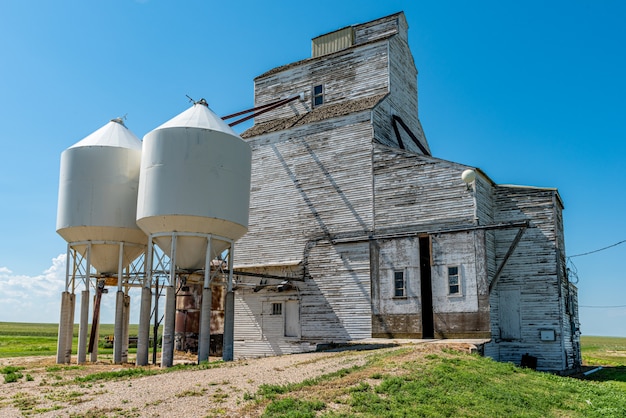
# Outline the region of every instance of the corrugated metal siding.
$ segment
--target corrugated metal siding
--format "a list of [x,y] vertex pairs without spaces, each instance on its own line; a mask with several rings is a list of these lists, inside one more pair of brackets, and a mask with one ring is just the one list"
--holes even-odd
[[351,47],[354,43],[354,29],[351,27],[347,27],[312,39],[312,57],[314,58],[333,53]]

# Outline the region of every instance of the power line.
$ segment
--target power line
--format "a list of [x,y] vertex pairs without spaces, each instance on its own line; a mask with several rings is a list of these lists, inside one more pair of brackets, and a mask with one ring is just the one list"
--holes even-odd
[[606,306],[595,306],[583,305],[579,305],[579,308],[599,308],[603,309],[616,308],[626,308],[626,305],[622,305]]
[[568,258],[572,258],[576,257],[583,256],[598,252],[617,246],[626,242],[626,240],[622,240],[622,241],[616,243],[603,248],[602,248],[584,253],[568,256]]

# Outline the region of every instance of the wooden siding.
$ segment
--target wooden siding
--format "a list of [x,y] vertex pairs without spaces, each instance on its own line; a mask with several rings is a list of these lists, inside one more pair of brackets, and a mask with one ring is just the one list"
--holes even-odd
[[[417,136],[422,144],[429,150],[429,146],[418,118],[418,87],[417,70],[407,42],[403,39],[399,37],[393,37],[389,39],[389,77],[391,114],[399,116],[409,127],[412,132]],[[407,137],[407,143],[413,142]]]
[[[308,273],[305,281],[292,281],[294,289],[281,292],[277,291],[275,286],[254,289],[254,282],[248,278],[244,279],[249,286],[240,284],[236,292],[235,321],[235,357],[240,358],[293,353],[314,350],[318,343],[340,342],[371,337],[371,306],[369,252],[369,243],[357,243],[333,245],[328,242],[319,241],[310,247],[308,258]],[[293,301],[299,302],[300,329],[298,337],[285,337],[285,303]],[[272,315],[271,303],[283,303],[283,315]],[[277,284],[281,280],[265,279],[271,284]],[[269,269],[268,273],[276,274],[280,272]]]
[[383,94],[388,92],[388,53],[387,42],[382,41],[352,48],[320,58],[304,62],[300,65],[263,77],[255,79],[255,107],[302,92],[306,95],[303,102],[298,100],[256,117],[254,123],[263,123],[279,118],[284,118],[306,113],[312,109],[311,99],[312,87],[320,84],[324,86],[324,104],[331,104],[371,96]]
[[311,249],[309,257],[309,269],[312,280],[307,281],[308,286],[300,291],[302,298],[302,339],[325,341],[343,341],[371,337],[371,308],[369,246],[367,242],[332,245],[326,242],[319,242]]
[[405,38],[407,37],[408,27],[404,13],[398,13],[355,26],[355,44],[360,44],[369,42],[377,39],[389,37],[391,35],[399,34]]
[[374,173],[375,219],[376,229],[380,231],[404,228],[410,225],[420,228],[424,231],[463,225],[474,225],[474,200],[472,192],[468,191],[465,184],[461,179],[461,174],[467,166],[388,148],[374,143],[373,168]]
[[[467,232],[435,234],[431,236],[431,246],[432,250],[431,271],[432,292],[435,336],[442,338],[483,337],[488,336],[490,331],[488,297],[488,285],[484,263],[485,259],[482,235],[483,231],[467,231]],[[459,270],[461,290],[460,295],[450,295],[448,290],[448,273],[446,269],[450,266],[457,266]]]
[[[560,198],[555,190],[494,185],[479,169],[472,189],[461,180],[461,172],[470,167],[421,154],[404,133],[401,140],[408,148],[401,151],[391,123],[393,114],[399,116],[428,148],[418,117],[416,68],[409,48],[405,16],[400,13],[354,27],[356,45],[345,50],[270,70],[255,80],[255,104],[260,105],[303,91],[306,98],[258,117],[248,136],[253,153],[250,230],[237,244],[235,264],[248,266],[300,262],[289,274],[298,276],[297,289],[285,292],[253,291],[250,286],[237,289],[236,355],[244,357],[306,351],[320,343],[378,336],[420,336],[422,331],[419,236],[429,233],[432,240],[431,272],[435,337],[492,336],[485,353],[499,360],[520,363],[522,354],[537,356],[540,370],[560,370],[580,364],[576,288],[567,281]],[[285,322],[267,310],[275,300],[298,302],[301,323],[299,337],[284,337]],[[526,220],[530,224],[505,265],[490,295],[489,286],[519,231],[515,228],[484,229],[480,227]],[[447,265],[459,265],[462,279],[462,296],[447,295]],[[407,298],[393,298],[393,270],[403,269],[407,283]],[[325,87],[325,105],[311,109],[311,88],[321,83]],[[554,330],[555,341],[541,341],[541,331]],[[338,106],[345,106],[345,111],[337,113]]]
[[322,236],[341,235],[345,230],[354,233],[365,234],[373,228],[372,207],[372,186],[371,171],[367,168],[372,154],[368,146],[371,136],[370,119],[357,114],[338,120],[308,125],[298,130],[289,131],[289,135],[274,134],[256,138],[250,142],[253,151],[249,230],[247,234],[238,241],[235,256],[236,264],[264,264],[303,259],[307,241]]
[[[376,240],[371,242],[372,272],[372,335],[376,337],[419,338],[422,334],[421,314],[422,310],[420,285],[419,252],[418,238]],[[394,271],[403,271],[405,281],[405,297],[395,297]]]
[[[486,353],[502,361],[509,361],[519,364],[523,354],[527,353],[538,358],[538,370],[563,370],[565,366],[562,339],[562,304],[556,254],[556,221],[554,217],[554,209],[553,190],[516,187],[498,186],[495,189],[495,222],[503,222],[529,220],[530,224],[514,252],[503,269],[499,280],[491,295],[492,323],[492,334],[493,342],[498,344],[498,350],[491,350],[488,344]],[[496,230],[496,264],[500,264],[517,232],[515,229]],[[505,309],[519,309],[521,326],[520,338],[511,338],[515,333],[500,329],[507,324],[500,323],[500,318],[511,314],[500,311]],[[519,290],[519,306],[500,306],[500,291],[509,292]],[[540,341],[540,330],[555,330],[556,341]]]

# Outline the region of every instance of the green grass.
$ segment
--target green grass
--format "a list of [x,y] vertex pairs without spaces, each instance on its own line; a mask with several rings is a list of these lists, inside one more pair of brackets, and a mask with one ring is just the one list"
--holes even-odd
[[[30,323],[0,322],[0,358],[32,356],[37,356],[56,355],[58,330],[58,324]],[[111,347],[105,348],[102,342],[102,338],[107,335],[113,335],[114,331],[114,324],[100,324],[100,339],[98,353],[104,355],[114,353]],[[73,331],[73,344],[72,353],[76,355],[77,349],[79,326],[75,325]],[[138,324],[130,324],[129,329],[129,335],[137,335],[138,331]],[[135,349],[129,347],[129,353],[136,353]]]
[[581,336],[581,351],[583,359],[583,364],[588,365],[619,366],[626,366],[626,338],[612,337]]
[[504,416],[527,417],[615,417],[626,416],[626,389],[619,382],[582,380],[529,370],[469,354],[448,352],[418,357],[405,356],[399,349],[395,356],[382,357],[374,354],[365,366],[318,379],[308,385],[290,385],[273,387],[261,387],[254,399],[265,404],[264,416],[281,417],[433,417],[489,417]]

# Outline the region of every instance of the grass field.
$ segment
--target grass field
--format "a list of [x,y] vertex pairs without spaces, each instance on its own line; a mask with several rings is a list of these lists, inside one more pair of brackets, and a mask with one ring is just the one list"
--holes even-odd
[[[0,322],[0,358],[49,355],[56,355],[57,345],[58,324],[28,323]],[[113,335],[114,331],[114,324],[100,324],[100,339],[98,352],[101,354],[112,354],[112,348],[105,348],[103,342],[103,338],[108,335]],[[74,325],[74,331],[73,348],[72,352],[76,355],[78,336],[78,325]],[[138,325],[130,325],[129,330],[129,335],[137,335]],[[130,348],[128,352],[134,352]]]
[[[603,366],[602,370],[579,378],[564,377],[520,368],[508,363],[499,363],[490,359],[446,349],[439,352],[418,352],[416,347],[399,348],[387,353],[373,353],[363,366],[355,366],[295,384],[281,385],[261,385],[257,392],[244,394],[242,407],[248,416],[281,417],[376,417],[425,416],[434,417],[465,416],[586,417],[590,416],[615,417],[626,416],[626,338],[582,336],[581,343],[584,363],[587,368]],[[80,389],[102,386],[108,380],[131,379],[149,374],[168,373],[176,370],[131,368],[109,372],[91,372],[82,366],[49,366],[43,371],[45,380],[34,370],[22,367],[6,366],[0,370],[7,385],[40,380],[47,391],[60,390],[62,395],[67,392],[63,385],[79,385]],[[57,324],[24,324],[0,322],[0,357],[51,355],[56,353]],[[113,325],[101,325],[101,336],[113,334]],[[187,367],[226,367],[225,363],[216,362]],[[76,369],[84,370],[85,376],[64,378],[64,374],[76,373]],[[0,394],[0,405],[19,402],[15,397],[2,399]],[[137,334],[137,325],[131,327],[130,334]],[[74,329],[75,350],[78,329]],[[106,348],[98,351],[105,354]]]
[[[0,358],[45,355],[56,355],[57,343],[58,324],[0,322]],[[581,349],[584,365],[593,366],[626,367],[626,338],[616,337],[581,336]],[[100,335],[101,339],[108,335],[114,335],[114,324],[100,324]],[[74,334],[73,353],[76,354],[78,331],[78,325],[74,326]],[[137,335],[138,329],[138,324],[130,324],[129,335]],[[103,348],[102,342],[99,346],[99,353],[108,354],[113,353],[111,348]]]

